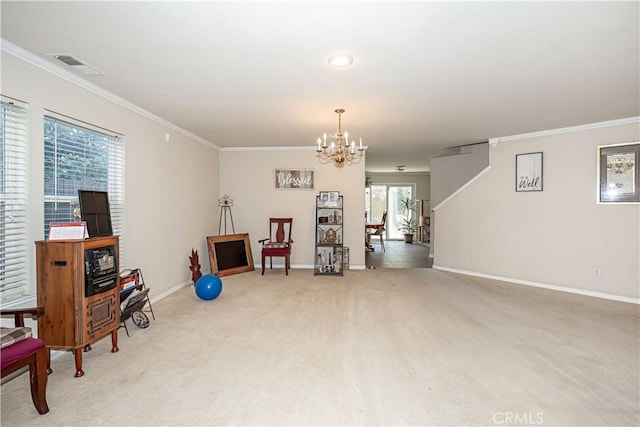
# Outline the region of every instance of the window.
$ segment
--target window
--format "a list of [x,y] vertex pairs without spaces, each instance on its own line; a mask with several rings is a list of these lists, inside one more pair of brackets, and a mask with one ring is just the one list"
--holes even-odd
[[368,221],[374,222],[378,222],[382,219],[383,212],[388,212],[387,218],[386,235],[386,239],[402,239],[404,234],[400,231],[402,220],[406,215],[400,208],[400,200],[405,197],[412,198],[415,192],[414,188],[414,184],[380,184],[365,188],[365,204],[368,215]]
[[50,222],[60,222],[77,221],[80,217],[78,190],[108,191],[112,223],[114,234],[121,236],[120,258],[123,259],[122,238],[124,227],[124,141],[122,136],[85,124],[81,125],[45,115],[44,126],[44,236],[48,236]]
[[2,303],[11,302],[27,295],[30,289],[27,284],[27,255],[28,251],[27,228],[27,191],[28,187],[27,176],[27,109],[20,102],[2,97],[0,109],[0,242],[0,299]]

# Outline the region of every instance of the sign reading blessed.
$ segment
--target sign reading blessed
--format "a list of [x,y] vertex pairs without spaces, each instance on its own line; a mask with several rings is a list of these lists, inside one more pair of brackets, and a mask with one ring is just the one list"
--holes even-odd
[[314,189],[314,170],[302,169],[275,169],[275,189]]

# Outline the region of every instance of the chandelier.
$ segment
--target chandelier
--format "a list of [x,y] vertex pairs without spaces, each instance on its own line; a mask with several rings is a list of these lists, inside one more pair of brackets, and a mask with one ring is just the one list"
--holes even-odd
[[359,145],[357,148],[354,139],[349,145],[349,137],[348,132],[343,132],[341,126],[341,115],[346,111],[343,109],[336,109],[335,112],[339,115],[338,124],[338,132],[331,136],[335,139],[328,146],[327,141],[327,135],[325,132],[322,138],[317,138],[317,148],[316,150],[319,161],[323,164],[333,163],[336,168],[342,168],[346,165],[350,165],[358,163],[363,157],[364,149],[362,143],[362,136],[359,140]]

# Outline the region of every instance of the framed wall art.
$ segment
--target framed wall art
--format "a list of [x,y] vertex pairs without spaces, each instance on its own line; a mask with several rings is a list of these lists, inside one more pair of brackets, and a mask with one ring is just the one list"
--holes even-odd
[[275,189],[297,189],[310,190],[314,189],[314,170],[306,169],[275,169]]
[[516,192],[528,192],[543,191],[543,152],[533,152],[535,153],[516,154]]
[[599,192],[598,203],[640,203],[640,173],[638,167],[638,162],[640,159],[640,142],[632,142],[634,143],[602,146],[598,147],[598,172]]
[[339,207],[340,192],[335,191],[331,191],[327,192],[319,192],[319,207]]

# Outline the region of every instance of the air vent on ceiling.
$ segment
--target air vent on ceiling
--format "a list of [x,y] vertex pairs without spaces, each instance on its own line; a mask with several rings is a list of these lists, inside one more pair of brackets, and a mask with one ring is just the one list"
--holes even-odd
[[94,67],[87,64],[75,57],[69,54],[47,54],[47,56],[51,57],[56,60],[61,62],[68,66],[73,70],[89,76],[105,75],[105,73],[101,71]]

